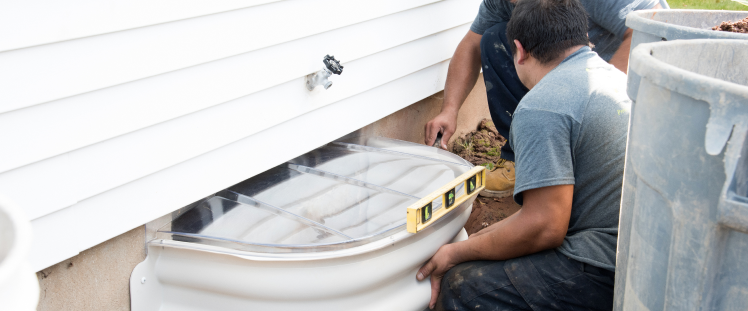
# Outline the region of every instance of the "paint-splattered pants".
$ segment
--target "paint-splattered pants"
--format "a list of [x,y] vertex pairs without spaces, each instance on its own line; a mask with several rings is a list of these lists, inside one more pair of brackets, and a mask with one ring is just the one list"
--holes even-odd
[[475,261],[462,263],[450,269],[442,281],[440,295],[435,310],[532,310],[536,311],[543,310],[612,310],[614,273],[609,271],[585,264],[567,257],[553,250],[549,250],[505,261]]
[[[509,138],[509,132],[513,114],[519,102],[528,90],[521,82],[518,77],[514,66],[512,54],[506,35],[506,23],[499,23],[488,29],[483,35],[481,42],[481,58],[490,114],[493,121],[499,133],[506,138]],[[502,149],[501,157],[510,161],[514,161],[514,154],[508,142]]]

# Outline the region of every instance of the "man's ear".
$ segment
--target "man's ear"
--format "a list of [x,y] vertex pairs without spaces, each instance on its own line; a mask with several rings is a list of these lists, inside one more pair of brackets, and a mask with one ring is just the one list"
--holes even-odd
[[516,48],[516,53],[515,57],[517,58],[517,64],[523,65],[527,60],[529,56],[523,46],[519,41],[515,39],[514,41]]

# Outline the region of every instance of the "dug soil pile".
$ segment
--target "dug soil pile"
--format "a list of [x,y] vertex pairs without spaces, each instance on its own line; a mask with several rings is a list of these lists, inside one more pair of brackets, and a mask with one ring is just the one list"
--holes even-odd
[[486,166],[489,170],[496,166],[500,158],[500,149],[506,143],[506,139],[499,134],[491,120],[487,119],[483,119],[476,130],[468,133],[456,139],[454,143],[452,152],[475,165],[481,165]]
[[[456,139],[454,143],[452,152],[456,154],[470,162],[474,165],[482,165],[491,170],[499,163],[501,147],[507,142],[505,138],[500,135],[496,129],[492,121],[488,119],[483,119],[476,130],[468,133]],[[500,198],[488,198],[479,196],[474,202],[472,211],[465,226],[468,235],[471,235],[493,224],[502,220],[518,211],[522,207],[515,203],[512,197]]]
[[721,31],[741,33],[748,33],[748,16],[744,19],[739,21],[733,22],[729,21],[723,22],[719,25],[712,28],[712,30]]

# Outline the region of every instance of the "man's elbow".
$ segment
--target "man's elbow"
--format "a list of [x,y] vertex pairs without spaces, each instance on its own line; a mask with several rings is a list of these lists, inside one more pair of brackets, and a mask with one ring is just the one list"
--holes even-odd
[[537,242],[538,242],[537,247],[541,250],[554,249],[562,245],[567,232],[567,228],[555,228],[550,226],[547,227],[541,232]]
[[530,251],[535,252],[556,248],[561,246],[567,233],[572,206],[573,190],[573,185],[559,185],[528,190],[523,196],[525,205],[520,211],[521,218],[525,223],[525,228],[527,228],[528,237],[534,240]]

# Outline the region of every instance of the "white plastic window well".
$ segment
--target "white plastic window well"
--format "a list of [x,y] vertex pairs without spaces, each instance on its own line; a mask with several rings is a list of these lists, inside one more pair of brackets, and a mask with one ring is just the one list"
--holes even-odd
[[[344,249],[369,243],[405,231],[407,207],[471,169],[472,165],[453,154],[439,149],[397,140],[377,137],[360,139],[356,142],[346,141],[333,142],[231,187],[179,211],[172,221],[158,229],[156,240],[179,242],[181,247],[209,245],[230,250],[277,253],[296,252],[313,252]],[[443,206],[440,198],[432,203],[434,212]],[[466,193],[461,183],[455,190],[458,197]]]

